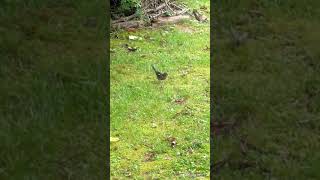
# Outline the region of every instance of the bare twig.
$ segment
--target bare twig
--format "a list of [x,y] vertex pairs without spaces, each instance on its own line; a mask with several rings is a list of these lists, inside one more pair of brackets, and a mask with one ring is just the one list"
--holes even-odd
[[146,14],[156,11],[153,9],[148,9],[144,10],[145,13]]
[[174,13],[176,12],[173,10],[172,9],[168,3],[167,0],[164,0],[166,5],[171,12]]
[[183,10],[184,8],[181,7],[176,4],[171,2],[170,5],[171,5],[177,9]]
[[165,11],[161,11],[161,12],[152,16],[153,19],[155,19],[164,14],[165,14]]
[[143,11],[146,12],[146,11],[150,6],[152,4],[147,4],[147,6],[145,7],[143,7]]
[[159,5],[156,9],[155,7],[155,11],[158,11],[164,8],[166,5],[164,2],[163,4]]
[[119,22],[123,22],[131,20],[139,16],[138,15],[136,12],[135,14],[122,18],[112,21],[112,24],[119,23]]
[[176,13],[176,15],[180,15],[185,13],[189,11],[189,9],[185,9],[181,11]]

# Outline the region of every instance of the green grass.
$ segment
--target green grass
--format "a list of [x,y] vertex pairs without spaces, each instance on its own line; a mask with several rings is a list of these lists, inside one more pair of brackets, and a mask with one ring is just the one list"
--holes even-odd
[[[192,21],[188,21],[174,26],[167,26],[155,29],[141,29],[135,32],[119,31],[111,34],[111,48],[115,51],[111,55],[111,137],[118,137],[120,141],[111,143],[111,175],[113,179],[120,178],[143,179],[149,177],[164,179],[169,178],[181,178],[192,179],[196,177],[201,178],[209,178],[210,157],[209,152],[210,147],[209,140],[209,119],[210,63],[210,51],[205,47],[209,47],[209,23],[201,24]],[[168,78],[163,82],[158,82],[150,64],[155,64],[160,70],[168,72]],[[138,47],[137,52],[128,52],[123,43]],[[209,1],[201,1],[194,5],[189,1],[191,7],[196,7],[200,5],[205,5],[209,8]],[[170,136],[176,138],[177,146],[173,148],[167,140]],[[127,39],[130,34],[144,38],[141,40],[131,41]],[[185,103],[179,104],[174,101],[184,99]]]
[[[106,20],[104,3],[88,3],[84,1],[35,1],[27,1],[1,2],[0,11],[0,53],[1,57],[0,74],[0,125],[1,129],[0,136],[1,141],[0,154],[0,179],[102,179],[105,175],[105,139],[106,135],[105,118],[105,105],[106,97],[105,71],[106,57],[104,46],[106,39],[104,38],[105,24],[100,22]],[[87,18],[96,17],[97,26],[85,26]]]
[[[215,162],[228,158],[225,165],[212,173],[214,178],[219,179],[319,179],[320,174],[317,170],[320,162],[319,155],[320,145],[319,141],[320,89],[319,62],[320,52],[318,48],[320,34],[319,11],[320,3],[316,1],[244,1],[238,2],[224,1],[215,6],[217,29],[215,28],[216,46],[213,50],[215,55],[214,66],[214,103],[212,107],[216,107],[214,115],[215,121],[234,121],[239,122],[230,134],[220,134],[213,138],[214,145]],[[228,30],[231,25],[236,29],[242,32],[248,32],[249,36],[248,40],[235,49],[230,45],[232,40]],[[260,17],[249,15],[249,10],[258,10],[264,15]],[[240,139],[247,141],[247,149],[244,144],[245,154],[242,151]]]

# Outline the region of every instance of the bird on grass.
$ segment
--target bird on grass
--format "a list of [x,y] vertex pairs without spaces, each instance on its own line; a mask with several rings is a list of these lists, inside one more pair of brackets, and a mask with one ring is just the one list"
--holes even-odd
[[207,22],[208,21],[207,17],[206,17],[198,12],[196,9],[193,9],[193,14],[198,21],[201,22]]
[[165,72],[163,73],[157,70],[154,66],[155,65],[151,65],[153,69],[154,70],[158,80],[165,80],[166,79],[168,74]]

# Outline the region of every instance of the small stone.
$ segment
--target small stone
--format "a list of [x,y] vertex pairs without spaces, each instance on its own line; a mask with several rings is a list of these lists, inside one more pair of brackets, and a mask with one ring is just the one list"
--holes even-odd
[[150,127],[155,128],[157,127],[157,124],[156,123],[152,123],[152,126]]

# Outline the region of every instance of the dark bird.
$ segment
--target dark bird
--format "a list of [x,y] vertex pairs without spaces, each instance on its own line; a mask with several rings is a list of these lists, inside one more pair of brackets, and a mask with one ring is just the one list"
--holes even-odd
[[153,66],[155,65],[151,65],[156,74],[158,80],[165,80],[168,74],[166,72],[162,73],[160,71],[156,70],[157,69]]
[[196,9],[193,9],[193,13],[196,19],[200,22],[204,22],[208,21],[207,17],[206,17],[198,12]]

